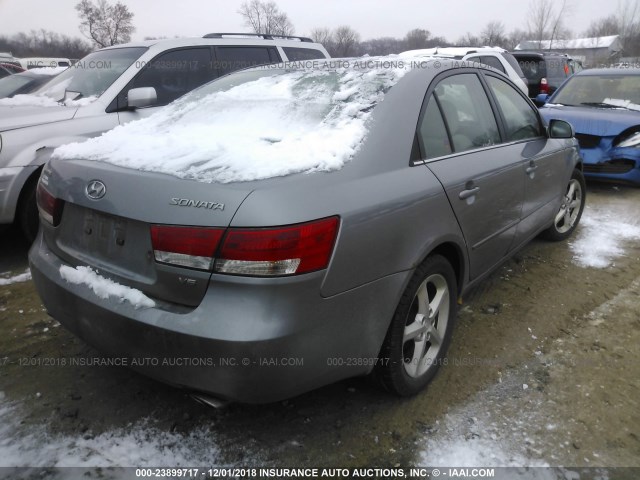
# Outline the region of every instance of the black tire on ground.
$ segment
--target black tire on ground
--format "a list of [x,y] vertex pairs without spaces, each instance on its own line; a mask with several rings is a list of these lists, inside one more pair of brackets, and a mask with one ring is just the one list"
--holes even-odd
[[401,298],[392,320],[381,350],[379,360],[374,372],[375,379],[388,391],[403,396],[413,395],[421,391],[432,379],[443,362],[451,339],[457,307],[457,285],[455,273],[449,262],[441,255],[434,255],[427,258],[415,271]]
[[39,226],[39,215],[36,200],[36,189],[39,177],[37,174],[27,181],[21,193],[16,214],[16,221],[23,235],[29,244],[33,243],[37,234]]
[[586,199],[586,185],[584,177],[580,170],[575,169],[567,186],[566,192],[559,210],[554,219],[553,223],[548,229],[543,232],[543,237],[551,241],[561,241],[567,239],[573,233],[579,222],[583,212]]

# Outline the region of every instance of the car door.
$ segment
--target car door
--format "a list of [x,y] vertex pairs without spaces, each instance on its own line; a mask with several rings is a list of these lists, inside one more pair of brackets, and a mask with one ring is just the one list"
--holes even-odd
[[522,95],[509,84],[497,76],[485,72],[484,76],[494,99],[503,125],[504,148],[509,155],[519,159],[524,176],[524,198],[521,223],[516,234],[515,245],[525,242],[543,226],[557,209],[558,192],[563,192],[565,165],[564,159],[568,152],[560,147],[557,141],[548,139],[536,108]]
[[467,70],[460,73],[454,73],[443,78],[427,96],[418,129],[418,136],[421,154],[426,164],[441,182],[464,235],[468,250],[471,280],[478,277],[502,260],[510,249],[520,217],[523,199],[523,176],[520,158],[509,155],[501,145],[501,139],[497,120],[478,73]]
[[[213,64],[211,56],[211,48],[207,46],[185,48],[168,51],[160,54],[144,65],[143,69],[138,73],[120,93],[117,98],[119,122],[123,124],[130,121],[146,117],[157,111],[159,107],[166,105],[176,99],[194,89],[216,78],[217,72]],[[157,103],[153,106],[131,110],[127,110],[127,95],[129,90],[143,87],[154,87],[157,95]]]

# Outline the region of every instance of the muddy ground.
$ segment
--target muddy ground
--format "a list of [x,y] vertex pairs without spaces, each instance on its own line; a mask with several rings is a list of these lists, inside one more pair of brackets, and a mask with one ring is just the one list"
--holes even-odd
[[[369,465],[400,466],[474,463],[488,465],[640,466],[640,240],[627,239],[605,269],[581,265],[570,242],[556,243],[535,240],[463,300],[447,364],[426,391],[411,399],[399,399],[379,390],[366,379],[352,379],[279,403],[263,406],[230,405],[218,411],[198,404],[183,392],[152,381],[124,368],[43,365],[40,360],[100,356],[47,316],[30,281],[0,287],[0,392],[13,426],[5,429],[5,442],[23,443],[20,456],[0,458],[1,465],[56,463],[56,454],[44,455],[45,444],[56,439],[89,441],[122,435],[134,429],[149,428],[152,435],[167,434],[170,439],[197,439],[193,452],[183,450],[172,460],[171,452],[179,448],[169,439],[163,455],[139,460],[170,465],[179,458],[200,464],[210,461],[228,465],[325,466],[348,467]],[[640,189],[589,184],[588,213],[608,211],[611,218],[640,219]],[[27,252],[18,234],[11,230],[0,233],[0,271],[6,277],[24,272]],[[95,452],[106,463],[137,465],[133,461]],[[586,234],[582,225],[577,233]]]

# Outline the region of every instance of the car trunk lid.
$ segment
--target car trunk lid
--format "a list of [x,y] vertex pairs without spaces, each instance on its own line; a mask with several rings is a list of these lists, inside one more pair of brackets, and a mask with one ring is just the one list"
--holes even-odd
[[193,231],[226,229],[238,208],[252,190],[230,185],[211,184],[180,179],[166,174],[146,173],[98,162],[58,160],[53,159],[43,171],[42,182],[52,195],[64,201],[60,223],[55,229],[45,229],[45,238],[51,249],[72,266],[87,265],[95,269],[98,273],[119,283],[139,290],[155,299],[190,306],[198,306],[206,290],[211,273],[208,268],[190,268],[158,261],[151,234],[152,226],[191,226]]

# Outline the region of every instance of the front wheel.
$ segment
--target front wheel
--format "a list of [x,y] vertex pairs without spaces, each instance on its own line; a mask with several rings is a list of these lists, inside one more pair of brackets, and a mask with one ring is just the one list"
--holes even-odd
[[32,244],[37,235],[39,227],[39,216],[36,199],[36,189],[38,181],[38,176],[31,178],[24,186],[20,196],[16,218],[23,235],[29,244]]
[[553,224],[544,232],[544,236],[548,239],[554,241],[559,241],[564,240],[570,236],[577,226],[583,213],[586,197],[586,186],[584,176],[580,170],[575,169],[567,186],[567,189],[558,212],[554,218]]
[[383,345],[375,374],[382,385],[388,390],[402,396],[414,395],[423,389],[435,375],[444,358],[450,341],[456,312],[457,284],[455,274],[449,262],[443,256],[435,255],[428,258],[417,268],[402,296],[393,318]]

